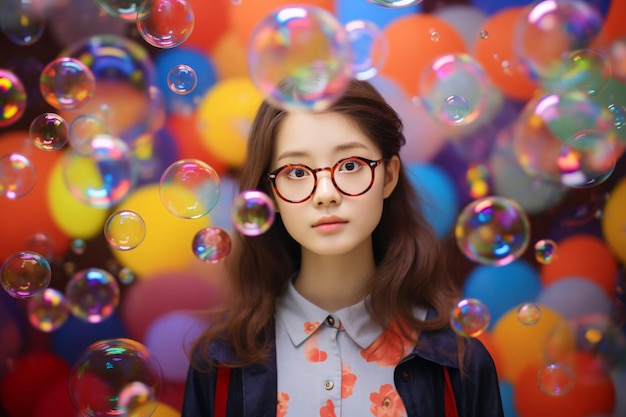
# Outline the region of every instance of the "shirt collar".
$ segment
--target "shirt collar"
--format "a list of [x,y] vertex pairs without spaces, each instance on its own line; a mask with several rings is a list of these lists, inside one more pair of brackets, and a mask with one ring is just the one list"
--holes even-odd
[[371,345],[380,335],[383,330],[373,319],[370,313],[367,309],[365,300],[339,310],[332,314],[314,304],[301,295],[290,282],[285,295],[278,300],[277,305],[276,318],[284,327],[294,346],[299,346],[318,329],[320,325],[324,325],[324,321],[331,315],[338,319],[349,337],[363,349]]

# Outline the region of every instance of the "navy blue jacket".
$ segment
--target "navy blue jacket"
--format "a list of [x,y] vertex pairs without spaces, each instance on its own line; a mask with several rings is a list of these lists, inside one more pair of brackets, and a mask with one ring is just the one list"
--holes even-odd
[[[444,375],[442,366],[447,366],[455,395],[459,417],[503,417],[498,378],[492,358],[481,342],[475,339],[467,339],[465,361],[466,375],[461,376],[458,363],[456,334],[450,329],[421,333],[418,346],[396,366],[394,374],[395,387],[402,399],[409,417],[441,417],[445,416],[444,405]],[[277,402],[277,380],[274,354],[267,365],[249,365],[242,368],[233,368],[231,374],[227,412],[227,417],[275,417]],[[187,380],[181,417],[212,417],[215,397],[216,371],[202,372],[190,367]],[[215,341],[210,350],[210,356],[219,362],[233,361],[232,353],[221,343]]]

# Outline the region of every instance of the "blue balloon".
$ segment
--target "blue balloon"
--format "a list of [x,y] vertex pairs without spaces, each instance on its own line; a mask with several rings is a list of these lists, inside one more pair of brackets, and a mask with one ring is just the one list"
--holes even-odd
[[[540,2],[535,0],[472,0],[473,5],[485,13],[490,15],[509,7],[516,7],[529,5],[533,5]],[[610,6],[611,0],[584,0],[584,2],[596,8],[603,18],[607,15]],[[617,1],[619,0],[612,0]]]
[[479,299],[487,306],[491,315],[491,321],[488,329],[492,329],[497,320],[505,313],[518,305],[529,302],[535,302],[542,289],[539,272],[527,262],[521,259],[504,266],[481,265],[474,268],[469,274],[464,284],[463,293],[465,297]]
[[387,8],[370,3],[366,0],[335,0],[335,14],[339,21],[344,25],[353,20],[366,20],[372,22],[382,29],[392,21],[402,16],[419,13],[421,10],[421,3],[401,8]]
[[[157,86],[162,90],[166,105],[166,109],[169,114],[174,113],[186,113],[191,111],[196,108],[205,94],[217,81],[218,76],[215,68],[207,53],[193,48],[185,47],[180,47],[164,50],[157,55],[154,60],[157,76]],[[197,76],[197,83],[195,88],[190,92],[183,95],[175,93],[168,88],[167,77],[171,69],[180,64],[186,65],[192,68],[195,72]]]
[[412,185],[421,199],[421,208],[426,219],[431,225],[435,231],[438,238],[442,239],[450,233],[455,223],[459,210],[459,201],[456,188],[449,176],[444,170],[433,164],[413,162],[406,165],[407,174]]
[[52,335],[52,351],[71,365],[76,362],[86,348],[93,343],[104,339],[117,338],[128,338],[127,332],[123,326],[121,321],[117,314],[114,314],[100,323],[89,323],[73,316],[68,317],[67,321],[57,330]]
[[500,390],[502,405],[503,407],[504,417],[518,417],[514,403],[514,387],[509,383],[505,381],[500,381]]

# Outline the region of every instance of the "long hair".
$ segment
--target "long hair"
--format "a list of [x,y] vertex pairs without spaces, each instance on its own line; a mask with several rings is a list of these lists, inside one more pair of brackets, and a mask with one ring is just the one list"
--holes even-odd
[[[434,232],[420,211],[420,202],[401,165],[397,186],[384,202],[382,217],[373,234],[373,248],[377,271],[368,288],[368,309],[383,328],[391,321],[401,324],[399,337],[414,338],[416,332],[443,329],[449,322],[451,304],[458,295],[458,288],[450,274],[446,273],[444,253]],[[275,300],[285,293],[289,281],[300,266],[300,246],[287,232],[278,212],[273,225],[264,235],[252,237],[236,234],[232,251],[227,260],[229,285],[227,308],[196,342],[195,351],[200,353],[202,360],[210,362],[207,349],[216,338],[222,338],[238,359],[238,364],[263,363],[267,357],[273,342]],[[352,81],[341,98],[327,110],[347,116],[375,143],[385,159],[398,154],[405,143],[402,121],[394,110],[368,82]],[[263,101],[251,127],[246,158],[239,173],[240,190],[261,190],[272,196],[271,185],[267,179],[276,139],[285,111]],[[415,318],[413,309],[417,306],[434,309],[438,313],[435,318],[423,321]]]

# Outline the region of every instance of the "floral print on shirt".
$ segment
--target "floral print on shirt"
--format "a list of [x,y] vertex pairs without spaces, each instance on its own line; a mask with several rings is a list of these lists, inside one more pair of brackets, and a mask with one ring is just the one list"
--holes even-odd
[[333,402],[329,399],[323,407],[321,407],[320,412],[320,417],[336,417],[335,411],[334,410],[334,406]]
[[400,328],[396,323],[391,323],[371,345],[361,351],[362,358],[369,362],[374,362],[383,367],[394,367],[407,355],[412,351],[414,344],[412,341],[402,337],[399,340]]
[[378,417],[402,417],[406,416],[406,411],[403,403],[398,393],[391,384],[385,384],[380,387],[379,392],[374,392],[370,394],[370,399],[372,403],[370,410],[373,416]]
[[277,396],[277,407],[276,416],[279,417],[285,417],[287,413],[288,409],[289,396],[287,393],[278,391]]
[[352,395],[354,386],[355,386],[357,380],[357,376],[351,372],[351,366],[346,366],[342,364],[342,375],[341,396],[343,399],[347,398]]

